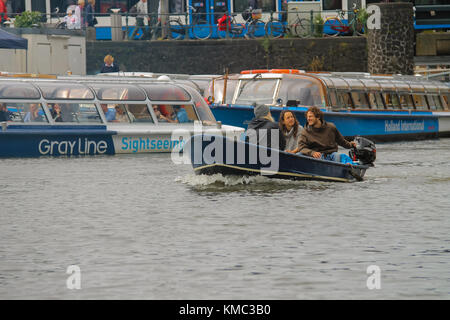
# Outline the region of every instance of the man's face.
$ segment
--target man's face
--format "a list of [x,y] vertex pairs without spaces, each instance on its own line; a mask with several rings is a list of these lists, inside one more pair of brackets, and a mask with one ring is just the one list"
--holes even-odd
[[313,126],[315,125],[320,121],[319,118],[316,118],[313,112],[308,112],[307,111],[306,118],[308,125]]

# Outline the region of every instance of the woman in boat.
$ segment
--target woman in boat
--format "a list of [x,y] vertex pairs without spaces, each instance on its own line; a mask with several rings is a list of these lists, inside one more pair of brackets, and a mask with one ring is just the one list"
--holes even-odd
[[319,159],[341,162],[342,163],[347,163],[354,164],[350,157],[344,154],[338,153],[338,145],[348,149],[356,146],[355,141],[350,142],[345,139],[333,123],[327,122],[323,119],[323,112],[317,107],[312,106],[305,113],[307,123],[301,133],[299,144],[299,151],[303,154]]
[[[271,115],[269,106],[265,105],[258,105],[254,104],[254,112],[255,118],[252,119],[248,126],[246,133],[246,141],[263,145],[269,148],[273,148],[281,150],[285,150],[286,142],[284,136],[279,127]],[[277,145],[272,145],[272,134],[276,134],[275,139]]]
[[298,147],[300,135],[302,128],[293,112],[288,110],[283,110],[280,115],[279,122],[279,127],[286,141],[285,151],[291,153],[295,153],[299,152],[299,147]]

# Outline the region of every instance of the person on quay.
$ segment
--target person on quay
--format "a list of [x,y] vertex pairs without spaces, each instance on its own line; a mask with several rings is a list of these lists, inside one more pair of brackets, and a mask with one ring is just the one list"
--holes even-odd
[[299,146],[298,148],[300,138],[300,134],[303,127],[299,123],[293,111],[287,110],[283,110],[280,115],[279,122],[279,126],[282,133],[286,142],[286,145],[284,151],[291,153],[299,153]]
[[136,19],[136,25],[134,30],[131,36],[131,39],[135,39],[134,38],[140,29],[142,29],[142,34],[139,40],[144,39],[150,39],[150,31],[146,29],[145,22],[143,21],[147,20],[147,25],[149,29],[150,27],[150,18],[148,14],[148,5],[147,0],[140,0],[136,5],[137,14]]
[[[261,105],[254,104],[254,113],[255,117],[251,121],[248,126],[246,133],[246,141],[250,142],[255,141],[259,144],[265,146],[269,148],[273,148],[281,150],[285,150],[286,142],[278,124],[274,120],[270,112],[269,106],[260,104]],[[275,135],[274,138],[276,145],[272,145],[272,135]]]
[[3,25],[4,22],[9,21],[10,21],[10,19],[7,14],[6,0],[0,0],[0,25]]
[[348,149],[356,146],[356,142],[352,141],[350,142],[345,139],[332,122],[326,122],[323,118],[323,112],[317,107],[313,106],[308,109],[305,114],[306,118],[306,123],[305,127],[301,132],[300,139],[298,147],[301,154],[307,155],[317,159],[329,160],[344,163],[355,164],[347,154],[338,153],[338,145]]
[[114,57],[113,57],[109,54],[104,57],[104,63],[100,71],[100,73],[106,73],[115,72],[119,72],[119,68],[118,64],[115,64],[114,61]]

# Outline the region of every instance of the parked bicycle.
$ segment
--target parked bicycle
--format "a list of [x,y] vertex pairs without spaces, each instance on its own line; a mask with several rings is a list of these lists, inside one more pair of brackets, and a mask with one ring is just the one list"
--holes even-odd
[[364,34],[364,24],[360,20],[358,16],[359,11],[360,10],[356,8],[356,4],[354,4],[352,9],[353,13],[349,15],[350,20],[347,24],[345,21],[345,11],[342,10],[338,11],[337,16],[328,17],[324,22],[324,26],[329,26],[331,29],[331,33],[325,33],[324,32],[325,36],[329,36],[334,37],[343,34],[349,34],[351,30],[353,35],[357,35],[359,36]]
[[288,35],[302,37],[310,37],[312,34],[311,23],[310,19],[303,18],[299,16],[299,12],[296,12],[296,16],[291,24],[283,22],[276,18],[273,18],[273,14],[271,14],[271,18],[265,25],[265,33],[268,37],[279,38]]
[[226,13],[220,18],[218,20],[218,35],[220,38],[224,38],[228,37],[233,38],[238,37],[242,35],[245,37],[253,38],[257,37],[258,26],[264,26],[264,22],[261,20],[262,14],[262,9],[253,9],[250,7],[241,14],[245,22],[243,23],[237,23],[236,18],[237,14],[235,13],[230,14]]
[[199,39],[207,39],[211,37],[212,31],[212,27],[206,19],[205,14],[201,13],[197,13],[197,9],[192,6],[188,6],[192,11],[193,18],[191,25],[184,24],[180,16],[173,18],[169,19],[170,31],[170,37],[175,40],[182,39],[191,34],[194,38]]

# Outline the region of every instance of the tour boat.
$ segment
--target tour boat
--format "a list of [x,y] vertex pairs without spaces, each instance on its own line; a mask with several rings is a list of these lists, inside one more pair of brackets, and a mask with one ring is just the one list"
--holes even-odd
[[99,77],[95,76],[77,77],[56,77],[38,78],[7,75],[0,77],[0,157],[66,156],[91,155],[110,155],[128,153],[168,152],[181,150],[183,145],[194,133],[207,132],[238,138],[244,132],[243,128],[222,124],[216,121],[204,98],[191,86],[171,80],[166,81],[123,77]]
[[277,120],[281,110],[290,110],[294,112],[301,125],[305,125],[305,111],[311,106],[318,106],[324,113],[324,119],[335,124],[341,133],[349,139],[357,135],[367,137],[374,141],[390,141],[441,137],[450,136],[450,84],[417,76],[385,75],[372,75],[365,73],[311,72],[293,69],[244,70],[239,74],[228,75],[213,79],[204,95],[210,102],[210,106],[215,118],[225,124],[245,127],[254,116],[253,109],[255,103],[270,105],[272,115]]

